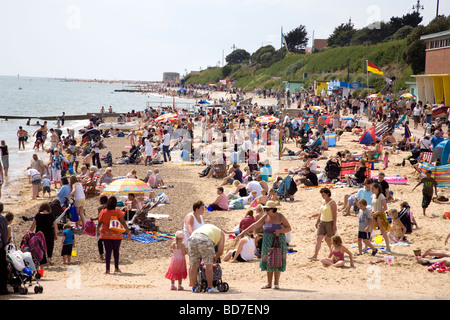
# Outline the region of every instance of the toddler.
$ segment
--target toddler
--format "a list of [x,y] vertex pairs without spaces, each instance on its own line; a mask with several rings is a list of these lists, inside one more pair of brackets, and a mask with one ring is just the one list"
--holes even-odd
[[47,192],[49,197],[51,197],[51,182],[49,178],[48,180],[48,176],[44,174],[43,176],[42,183],[43,193],[43,197],[45,197],[45,193]]
[[[182,280],[187,278],[187,272],[185,254],[186,256],[186,248],[183,243],[184,235],[184,231],[177,231],[175,234],[175,241],[171,243],[170,247],[170,251],[172,254],[172,256],[168,270],[164,276],[171,281],[171,290],[185,290],[182,286]],[[175,285],[175,281],[178,281],[178,289]]]
[[63,258],[63,264],[70,264],[71,260],[72,250],[75,246],[75,241],[74,234],[71,230],[71,225],[69,224],[65,224],[63,229],[62,236],[61,245],[62,243],[62,250],[61,255]]
[[375,256],[378,250],[371,244],[370,240],[371,230],[371,226],[373,222],[371,211],[367,207],[367,201],[364,199],[360,199],[357,203],[359,208],[358,225],[358,245],[359,255],[362,255],[363,252],[367,253],[367,249],[362,249],[363,241],[366,247],[370,247],[372,250],[372,255]]

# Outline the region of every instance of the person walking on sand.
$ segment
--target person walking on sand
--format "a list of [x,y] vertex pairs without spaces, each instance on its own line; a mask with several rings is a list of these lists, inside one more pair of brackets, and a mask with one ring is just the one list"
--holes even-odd
[[121,242],[123,237],[121,232],[110,229],[110,223],[114,216],[116,217],[125,229],[128,235],[127,239],[131,239],[131,232],[124,218],[124,214],[121,210],[116,208],[117,204],[117,198],[113,196],[108,199],[106,208],[101,211],[98,218],[99,220],[97,227],[97,233],[102,240],[105,248],[105,261],[106,269],[105,274],[110,274],[110,266],[112,253],[114,255],[115,273],[120,273],[121,271],[119,268],[119,253]]
[[329,248],[329,259],[332,255],[332,243],[331,238],[336,234],[337,230],[337,205],[335,201],[331,198],[331,191],[327,188],[321,188],[320,193],[324,201],[320,209],[320,214],[316,214],[310,217],[311,218],[318,216],[315,226],[317,230],[317,235],[315,249],[313,256],[309,259],[316,261],[318,260],[318,254],[320,250],[322,241],[325,239],[325,241]]
[[2,140],[0,145],[1,157],[1,162],[3,166],[4,173],[4,177],[7,177],[8,175],[9,163],[9,156],[8,147],[6,144],[5,140]]
[[432,177],[432,172],[429,170],[427,170],[426,175],[426,177],[421,179],[418,184],[414,187],[412,191],[413,191],[421,184],[423,184],[422,197],[423,195],[422,201],[423,215],[426,216],[426,211],[433,197],[433,188],[434,188],[436,196],[437,196],[437,181],[433,178]]
[[386,215],[387,207],[387,201],[385,196],[383,195],[381,186],[377,183],[372,183],[372,212],[373,222],[371,226],[371,230],[374,230],[376,226],[378,226],[383,237],[385,241],[386,247],[382,252],[389,253],[391,252],[390,245],[389,237],[387,233],[390,229],[390,225]]

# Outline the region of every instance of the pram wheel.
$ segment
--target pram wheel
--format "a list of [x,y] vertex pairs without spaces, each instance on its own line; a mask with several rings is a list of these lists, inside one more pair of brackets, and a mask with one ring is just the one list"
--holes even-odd
[[26,295],[28,293],[28,289],[25,287],[19,287],[18,290],[19,294],[24,295]]
[[221,292],[227,292],[229,290],[229,286],[226,282],[222,282],[217,285],[217,289]]
[[35,286],[34,288],[34,292],[37,294],[42,293],[43,291],[43,287],[41,286]]

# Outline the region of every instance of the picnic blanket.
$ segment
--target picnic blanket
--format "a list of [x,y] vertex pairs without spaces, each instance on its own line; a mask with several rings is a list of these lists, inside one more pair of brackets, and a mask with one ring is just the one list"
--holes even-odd
[[[141,232],[140,234],[131,236],[131,239],[142,243],[153,243],[162,241],[167,240],[171,240],[175,239],[175,235],[174,234],[150,231],[146,232]],[[124,237],[127,237],[126,233],[125,235],[124,233]]]

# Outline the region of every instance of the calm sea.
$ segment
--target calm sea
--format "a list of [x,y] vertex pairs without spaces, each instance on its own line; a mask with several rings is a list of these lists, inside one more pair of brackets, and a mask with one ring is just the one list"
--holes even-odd
[[[19,115],[32,118],[31,124],[35,124],[39,116],[60,116],[64,111],[66,115],[84,115],[88,113],[99,113],[102,106],[108,109],[111,105],[114,112],[124,112],[144,110],[147,104],[155,107],[172,105],[174,98],[155,95],[148,95],[137,93],[113,92],[117,89],[123,89],[123,84],[117,84],[93,82],[72,82],[59,79],[13,76],[0,76],[0,115],[5,116]],[[37,126],[26,126],[26,119],[21,120],[11,119],[7,121],[0,119],[0,140],[5,140],[9,150],[10,157],[9,181],[25,178],[26,168],[30,163],[33,151],[34,138],[32,138],[27,142],[25,151],[18,151],[18,141],[16,135],[19,126],[23,127],[31,136],[36,130]],[[76,121],[67,121],[62,129],[65,134],[67,128],[72,128],[76,131],[87,124],[87,120],[78,120]],[[177,107],[186,107],[196,101],[181,99],[176,99]],[[48,128],[56,128],[56,121],[48,121]],[[46,154],[39,150],[38,155],[42,160]]]

